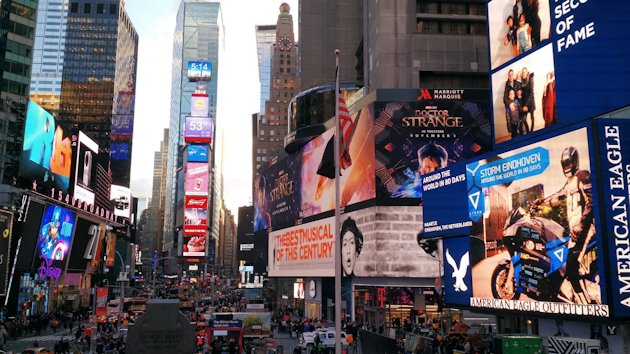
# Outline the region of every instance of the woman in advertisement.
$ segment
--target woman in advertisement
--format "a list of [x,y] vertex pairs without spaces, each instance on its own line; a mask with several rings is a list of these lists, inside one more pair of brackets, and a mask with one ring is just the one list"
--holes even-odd
[[266,193],[266,177],[260,175],[258,181],[255,186],[256,190],[255,194],[256,196],[256,201],[254,215],[254,232],[270,229],[271,227],[271,220],[270,215],[268,212],[267,204],[265,195]]
[[363,235],[357,226],[355,220],[349,217],[343,222],[341,230],[342,248],[341,255],[343,272],[344,270],[344,275],[349,277],[354,275],[354,269],[358,258],[363,246]]

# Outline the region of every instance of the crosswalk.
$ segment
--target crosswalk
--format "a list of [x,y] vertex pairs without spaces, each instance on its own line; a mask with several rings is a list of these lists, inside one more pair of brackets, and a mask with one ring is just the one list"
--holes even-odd
[[68,332],[60,331],[59,332],[46,335],[37,336],[31,337],[19,338],[18,337],[17,342],[28,342],[28,341],[32,342],[37,341],[41,343],[41,342],[48,341],[57,341],[61,338],[63,337],[67,339],[71,339],[72,335],[67,333]]

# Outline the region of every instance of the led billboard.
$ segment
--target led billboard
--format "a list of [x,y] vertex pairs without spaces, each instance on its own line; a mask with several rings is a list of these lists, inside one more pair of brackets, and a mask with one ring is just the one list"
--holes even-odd
[[190,102],[191,116],[194,117],[208,117],[209,98],[207,94],[201,94],[193,93],[191,97],[191,104]]
[[[422,207],[392,206],[380,206],[367,208],[343,214],[340,218],[342,247],[341,253],[343,274],[348,277],[352,276],[367,277],[406,277],[419,278],[428,277],[432,278],[441,276],[441,269],[439,259],[441,251],[441,242],[434,240],[424,240],[419,237],[422,214]],[[327,218],[273,232],[269,236],[269,276],[334,276],[334,217]]]
[[[322,217],[334,210],[335,197],[334,188],[334,180],[318,175],[317,171],[326,161],[325,151],[333,135],[333,128],[304,145],[300,152],[287,156],[259,173],[254,185],[254,193],[256,197],[254,201],[255,211],[254,232],[269,229],[276,230],[295,225],[300,222],[309,222]],[[374,146],[373,123],[371,108],[366,107],[353,115],[355,130],[350,142],[348,151],[353,164],[341,172],[340,182],[341,192],[341,205],[346,206],[370,200],[375,198]]]
[[588,128],[581,128],[538,142],[532,142],[524,147],[468,164],[466,172],[469,217],[473,224],[470,230],[471,250],[477,243],[482,251],[469,254],[472,267],[473,295],[469,302],[471,307],[553,314],[599,317],[608,317],[610,313],[606,300],[600,238],[595,226],[596,214],[593,186],[597,185],[591,157]]
[[75,214],[71,211],[56,205],[48,205],[45,211],[41,221],[36,248],[36,255],[33,261],[41,279],[50,278],[55,282],[59,279],[65,267],[66,260],[69,254],[76,221],[75,220]]
[[425,89],[417,90],[418,98],[414,101],[398,101],[378,102],[374,103],[376,155],[377,195],[378,199],[409,198],[417,199],[422,198],[422,175],[456,162],[479,155],[490,150],[492,144],[489,107],[487,101],[487,94],[479,90]]
[[[630,31],[630,23],[625,19],[630,11],[630,1],[614,0],[604,2],[532,0],[515,2],[507,0],[493,0],[488,3],[489,42],[492,79],[492,100],[494,116],[495,143],[501,143],[517,137],[521,140],[525,127],[530,132],[565,126],[630,105],[630,98],[626,93],[630,91],[630,68],[627,64],[628,48],[619,45],[619,34]],[[523,123],[520,135],[517,126],[512,133],[505,122],[511,120],[517,125],[524,120],[529,124],[527,128]],[[515,99],[508,99],[510,87],[516,91]],[[508,15],[520,20],[508,24]],[[509,69],[514,69],[514,80],[509,79]],[[518,99],[518,90],[522,86],[522,98]],[[509,118],[510,108],[515,118]],[[527,69],[527,75],[522,75],[523,69]],[[515,41],[518,51],[513,51]],[[513,104],[516,100],[521,104]]]
[[601,202],[604,212],[602,231],[608,236],[608,254],[610,265],[609,279],[611,291],[611,306],[615,317],[630,317],[630,309],[630,247],[628,240],[629,231],[628,222],[628,213],[630,205],[630,123],[627,119],[603,119],[597,121],[600,145],[599,153],[600,157],[600,164],[602,193]]
[[204,81],[210,81],[212,74],[212,63],[205,61],[189,61],[187,71],[188,80],[191,82]]
[[194,194],[199,195],[207,195],[209,186],[208,181],[208,163],[198,163],[188,162],[186,165],[186,172],[185,191],[186,195]]
[[69,188],[71,172],[72,154],[70,131],[56,122],[54,116],[29,99],[27,111],[19,175],[35,185],[34,187],[38,186],[55,189],[67,192]]
[[187,154],[187,162],[201,162],[208,163],[208,156],[209,150],[208,145],[189,144],[186,148]]
[[204,117],[186,117],[185,126],[184,138],[185,142],[202,143],[211,143],[212,141],[214,130],[214,122],[212,118]]
[[[13,213],[5,210],[0,210],[0,231],[3,235],[0,239],[0,260],[10,260],[11,258],[10,249],[13,231]],[[9,266],[11,262],[7,261],[0,262],[0,295],[6,295],[6,289],[8,280]]]
[[120,160],[125,161],[130,159],[130,143],[126,142],[111,142],[110,145],[110,158],[113,160]]
[[185,236],[196,235],[205,235],[208,227],[207,222],[208,214],[207,210],[208,206],[208,197],[204,195],[186,195],[185,200],[184,223],[183,228]]
[[472,295],[472,276],[470,266],[471,253],[469,237],[456,237],[452,238],[447,238],[443,239],[443,251],[442,258],[444,266],[443,285],[445,302],[450,305],[463,305],[468,306]]
[[76,165],[74,171],[74,183],[73,198],[79,200],[83,201],[91,205],[95,204],[95,194],[97,162],[97,158],[99,146],[96,142],[91,139],[80,130],[76,144]]
[[115,185],[111,185],[110,203],[113,207],[115,217],[116,216],[122,217],[127,219],[131,217],[131,192],[129,188],[123,186]]

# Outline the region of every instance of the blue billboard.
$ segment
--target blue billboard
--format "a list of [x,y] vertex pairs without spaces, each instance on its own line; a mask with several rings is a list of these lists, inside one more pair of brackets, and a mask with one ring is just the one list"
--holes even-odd
[[458,163],[424,176],[422,180],[422,186],[424,193],[423,205],[430,205],[430,207],[424,208],[423,223],[424,227],[424,237],[439,237],[463,235],[467,235],[472,222],[469,220],[468,213],[465,208],[453,208],[456,204],[457,198],[463,198],[467,191],[465,163]]
[[468,306],[472,295],[472,279],[470,265],[470,239],[467,237],[456,237],[443,239],[443,250],[444,270],[443,281],[445,302],[450,305],[463,305]]
[[494,144],[527,139],[523,136],[565,126],[630,105],[630,68],[628,61],[630,50],[619,41],[630,29],[630,22],[626,19],[630,11],[630,2],[626,0],[590,1],[561,1],[539,0],[520,1],[515,5],[514,0],[493,0],[488,3],[489,42],[491,67]]
[[209,150],[208,145],[189,144],[187,147],[187,162],[208,162],[208,154]]
[[628,212],[630,208],[630,120],[624,119],[602,119],[597,121],[600,140],[600,163],[602,194],[601,202],[604,212],[604,221],[602,227],[603,232],[607,235],[608,254],[610,265],[609,281],[611,290],[611,303],[613,314],[617,317],[630,317],[630,245],[628,238],[630,231],[628,224]]

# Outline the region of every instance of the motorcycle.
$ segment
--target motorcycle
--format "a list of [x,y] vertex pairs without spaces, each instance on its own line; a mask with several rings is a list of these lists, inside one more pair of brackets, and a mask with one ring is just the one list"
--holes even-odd
[[[564,233],[564,227],[552,220],[536,215],[540,203],[531,203],[527,208],[517,207],[510,212],[503,230],[503,243],[511,258],[501,260],[493,271],[492,278],[492,291],[493,297],[498,299],[517,300],[523,294],[534,300],[543,301],[574,303],[574,291],[566,277],[566,268],[567,260],[570,250],[569,245],[572,239]],[[581,277],[580,283],[584,285],[588,281],[594,281],[597,276],[596,243],[593,238],[587,245],[583,254],[579,273]],[[587,285],[582,287],[589,301],[592,301],[587,292]]]

